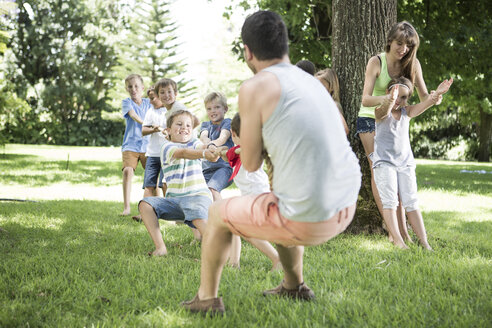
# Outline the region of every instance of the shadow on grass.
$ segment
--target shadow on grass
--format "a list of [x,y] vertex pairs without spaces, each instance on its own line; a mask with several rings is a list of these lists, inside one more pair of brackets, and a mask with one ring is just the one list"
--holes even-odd
[[488,172],[492,171],[492,167],[489,165],[478,166],[478,165],[454,164],[451,165],[425,164],[417,165],[416,171],[419,187],[420,189],[437,190],[455,191],[462,194],[469,193],[484,195],[490,195],[492,192],[492,174],[490,173],[483,174],[477,173],[461,173],[461,170],[478,171],[482,170]]
[[[192,239],[191,231],[186,226],[167,226],[163,229],[169,254],[166,258],[150,258],[145,255],[153,247],[144,225],[117,215],[120,204],[113,202],[83,201],[45,201],[37,203],[0,203],[0,263],[0,278],[5,284],[0,283],[0,301],[7,297],[4,324],[8,326],[20,326],[29,321],[32,326],[73,326],[75,317],[79,326],[140,326],[159,325],[208,327],[213,326],[263,326],[260,322],[268,326],[390,326],[397,321],[412,326],[409,318],[423,313],[424,319],[417,326],[466,326],[460,319],[469,318],[471,325],[477,326],[486,316],[488,295],[479,288],[487,282],[489,266],[486,261],[490,256],[490,242],[486,241],[487,247],[474,240],[487,239],[486,232],[490,230],[490,222],[462,222],[458,213],[428,212],[423,216],[428,218],[434,252],[426,252],[414,244],[409,251],[396,250],[382,235],[342,235],[320,246],[306,248],[304,265],[306,281],[317,294],[317,302],[306,303],[261,297],[261,291],[278,285],[282,278],[280,273],[272,273],[258,263],[268,263],[268,259],[247,244],[243,249],[241,271],[225,267],[220,292],[227,306],[227,316],[219,319],[207,319],[184,312],[178,305],[180,301],[192,298],[198,287],[200,268],[200,246],[189,246]],[[466,304],[469,313],[457,312],[458,304]],[[484,261],[476,257],[481,254],[487,257]],[[447,244],[438,244],[441,239]]]
[[[12,182],[22,185],[27,185],[37,187],[45,186],[62,182],[66,182],[74,184],[85,183],[103,185],[113,185],[121,183],[121,162],[87,161],[53,161],[47,160],[41,157],[29,155],[6,154],[0,157],[0,166],[9,168],[8,172],[4,170],[0,175],[0,184],[12,184]],[[139,166],[135,174],[137,175],[142,173],[143,169]]]

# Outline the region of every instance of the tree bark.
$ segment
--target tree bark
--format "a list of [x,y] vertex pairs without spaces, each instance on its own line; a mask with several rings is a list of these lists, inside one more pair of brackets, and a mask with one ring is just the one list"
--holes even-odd
[[344,116],[350,129],[349,140],[354,151],[359,159],[363,176],[357,211],[354,220],[347,230],[351,232],[364,232],[373,233],[382,231],[382,220],[373,197],[371,189],[371,175],[369,165],[359,138],[355,136],[356,128],[356,122],[361,103],[366,64],[370,57],[383,51],[386,43],[386,35],[392,25],[397,21],[397,0],[333,0],[332,9],[333,13],[332,56],[333,68],[339,77],[341,101]]
[[481,106],[480,109],[480,120],[479,139],[479,143],[478,162],[490,162],[490,151],[492,139],[492,114],[485,112]]

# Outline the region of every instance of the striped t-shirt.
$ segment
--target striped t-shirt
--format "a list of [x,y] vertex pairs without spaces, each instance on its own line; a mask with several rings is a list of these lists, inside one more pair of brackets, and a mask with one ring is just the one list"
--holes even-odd
[[212,195],[208,188],[203,175],[201,159],[192,160],[186,159],[174,159],[173,156],[174,152],[179,148],[188,148],[195,149],[203,144],[197,139],[193,139],[185,144],[165,142],[161,149],[161,161],[165,183],[167,184],[166,197],[172,197],[195,196],[200,195],[208,197],[212,200]]

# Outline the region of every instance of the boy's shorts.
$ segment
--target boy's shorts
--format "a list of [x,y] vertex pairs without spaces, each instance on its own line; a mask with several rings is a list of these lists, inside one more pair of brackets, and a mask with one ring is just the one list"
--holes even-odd
[[160,197],[147,197],[141,200],[152,206],[158,218],[170,221],[182,221],[192,228],[195,228],[192,221],[196,219],[208,220],[208,211],[212,201],[209,197],[198,195],[195,196],[190,196],[166,198]]
[[135,171],[140,160],[142,167],[143,168],[145,169],[146,161],[145,153],[142,153],[130,151],[123,151],[122,154],[122,161],[123,163],[122,170],[126,167],[132,167]]
[[296,246],[301,245],[308,246],[321,244],[343,232],[352,220],[355,212],[356,205],[354,204],[343,209],[332,217],[320,222],[300,222],[287,219],[280,214],[278,206],[278,198],[271,192],[258,195],[251,195],[235,197],[226,199],[220,202],[219,213],[224,222],[228,225],[231,232],[246,238],[255,238],[268,241],[285,246]]
[[160,157],[147,157],[146,165],[145,166],[144,179],[143,188],[150,187],[155,188],[158,180],[158,186],[161,188],[163,185],[163,173],[161,164]]
[[356,123],[356,134],[363,133],[367,133],[374,132],[375,130],[375,120],[374,118],[364,117],[358,117]]
[[217,169],[216,168],[204,170],[203,174],[208,187],[215,190],[219,192],[231,185],[233,181],[229,181],[231,175],[233,171],[231,167],[221,167]]
[[408,213],[418,209],[417,186],[415,171],[415,167],[399,167],[386,163],[382,163],[375,167],[374,168],[374,178],[384,209],[396,209],[398,205],[398,196],[399,194],[403,206]]

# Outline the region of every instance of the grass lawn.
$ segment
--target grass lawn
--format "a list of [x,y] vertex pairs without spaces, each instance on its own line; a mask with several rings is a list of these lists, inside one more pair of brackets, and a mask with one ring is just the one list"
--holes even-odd
[[[225,267],[219,292],[226,304],[226,315],[221,318],[206,318],[183,311],[178,303],[192,298],[197,291],[200,267],[200,246],[192,243],[193,235],[187,226],[160,223],[169,254],[166,258],[150,258],[145,254],[154,248],[144,226],[118,214],[122,210],[120,152],[115,148],[8,145],[0,151],[0,198],[36,200],[32,202],[0,201],[0,327],[255,327],[492,327],[492,164],[418,160],[417,173],[421,206],[433,253],[414,245],[407,251],[396,250],[383,235],[342,235],[320,246],[306,248],[304,266],[305,281],[314,291],[318,300],[309,303],[262,297],[261,291],[278,285],[282,276],[279,272],[270,272],[269,260],[244,241],[240,269]],[[132,198],[134,211],[141,195],[142,169],[136,172]]]

